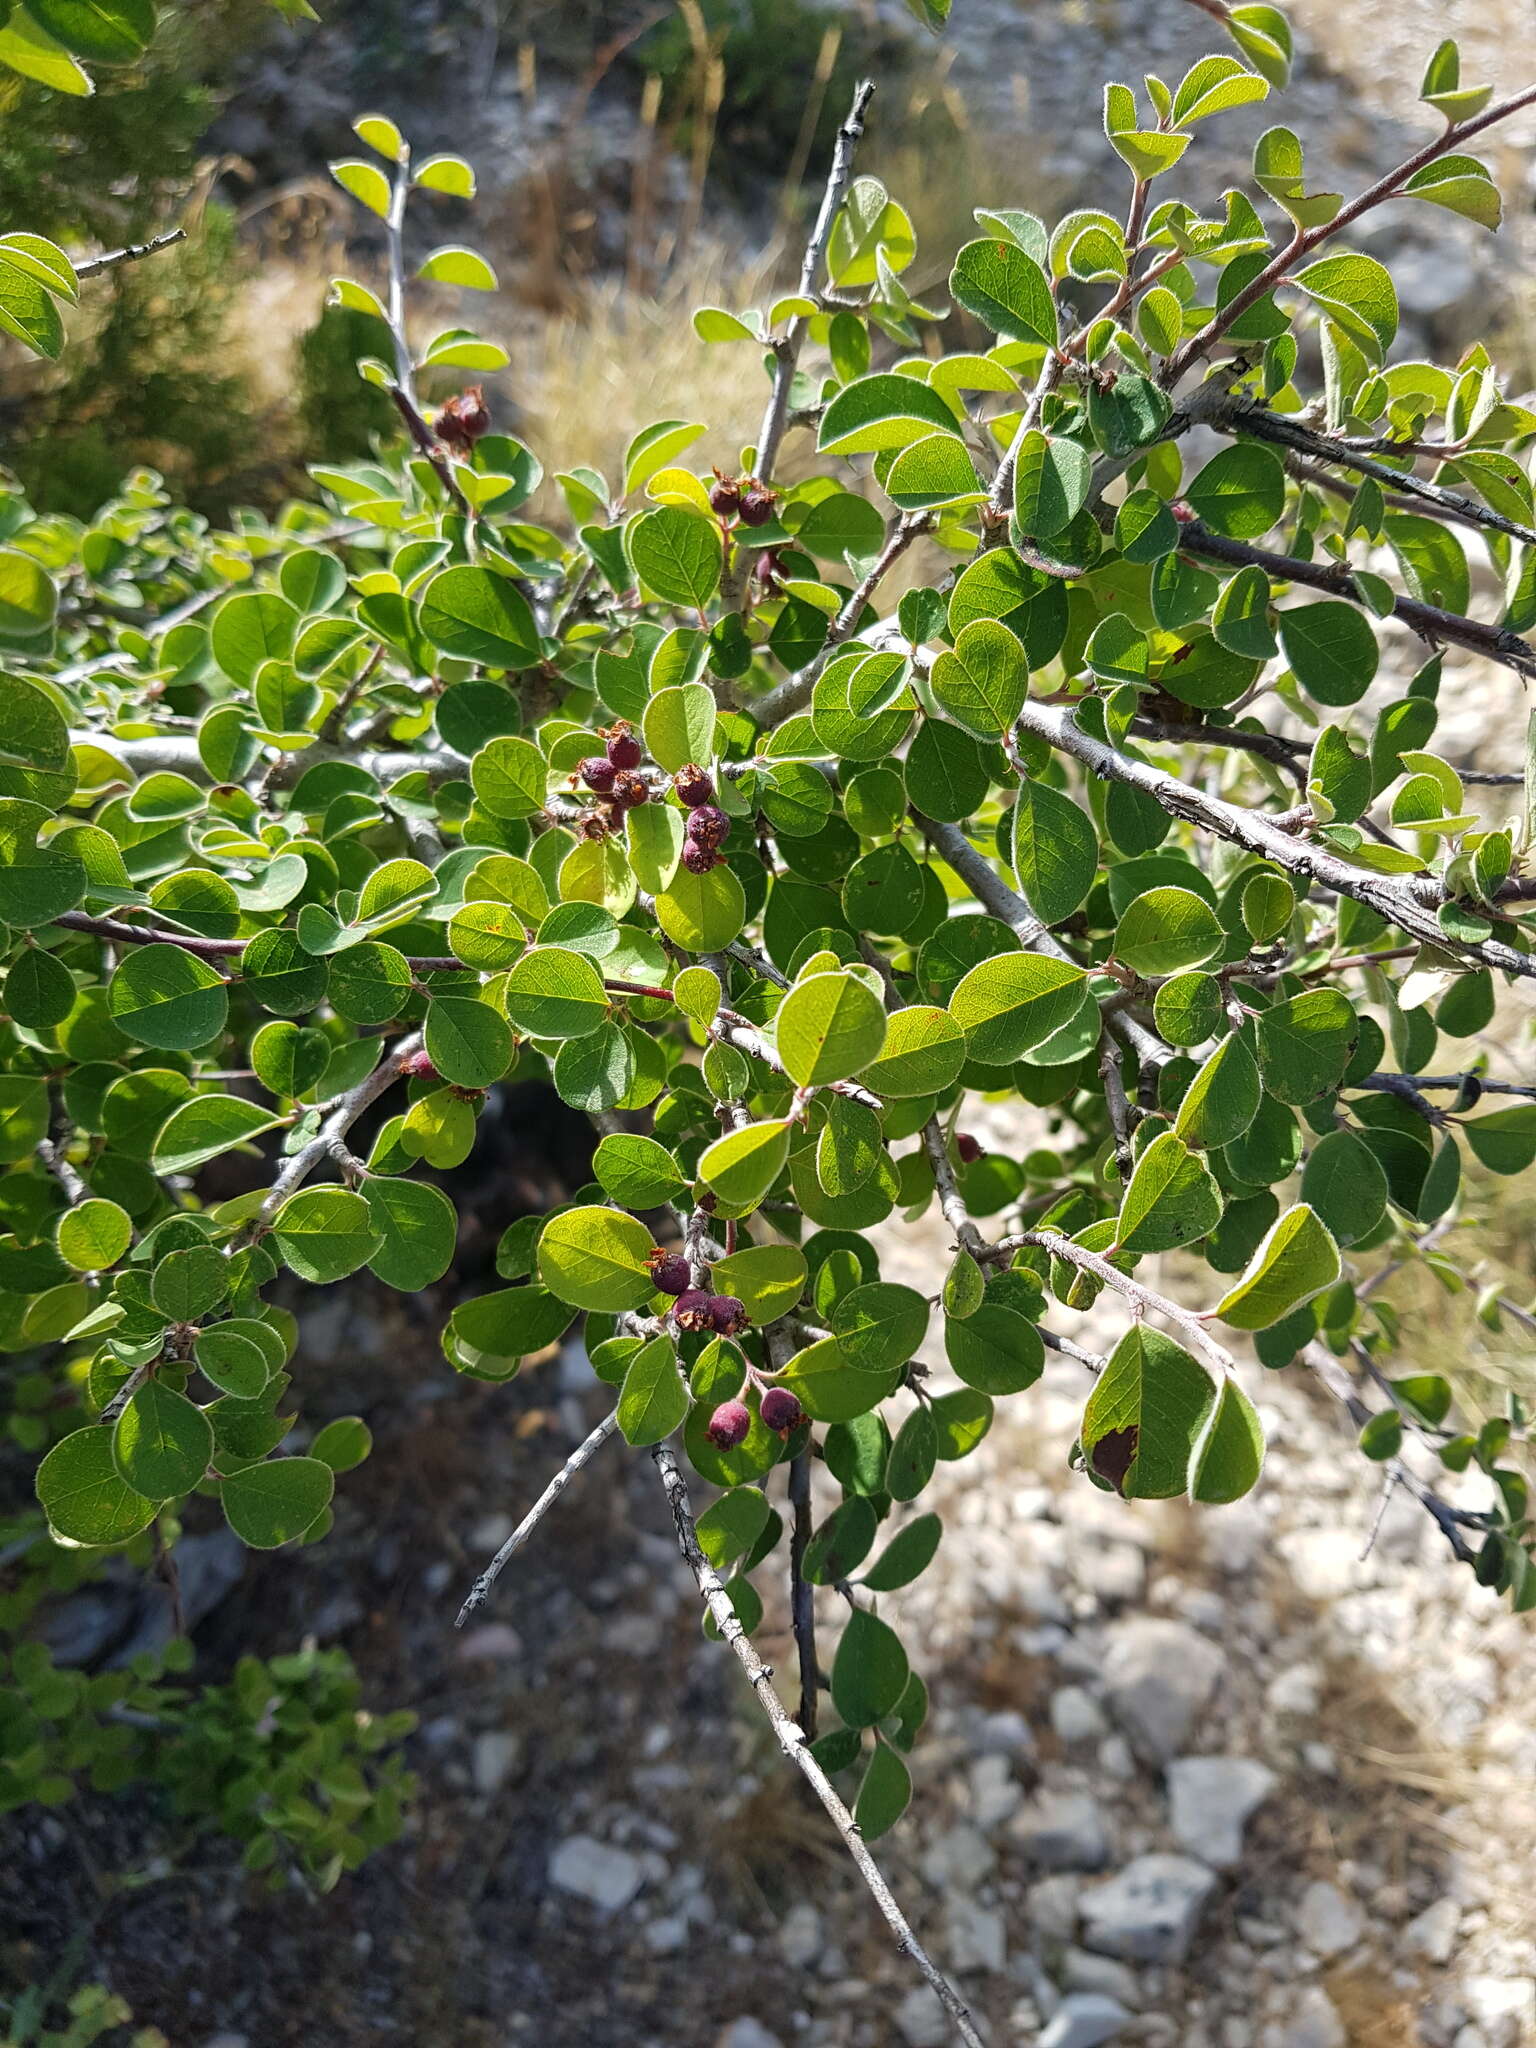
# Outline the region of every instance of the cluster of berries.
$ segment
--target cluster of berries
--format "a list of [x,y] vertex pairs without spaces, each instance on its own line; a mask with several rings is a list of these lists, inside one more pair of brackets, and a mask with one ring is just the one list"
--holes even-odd
[[622,720],[604,731],[605,755],[584,758],[579,764],[577,773],[587,789],[608,802],[617,814],[647,803],[650,793],[645,777],[637,772],[644,758],[644,750],[628,723]]
[[681,858],[684,867],[694,874],[705,874],[722,860],[720,849],[730,832],[730,820],[713,802],[714,788],[708,773],[691,762],[676,772],[672,780],[679,799],[688,811],[686,834]]
[[754,528],[768,524],[774,517],[778,494],[754,476],[737,477],[726,475],[715,466],[716,481],[709,491],[710,505],[718,516]]
[[[678,1330],[732,1337],[741,1335],[751,1324],[748,1313],[741,1299],[695,1287],[690,1263],[682,1254],[657,1251],[649,1261],[656,1290],[674,1297],[672,1318]],[[741,1400],[731,1400],[717,1405],[705,1430],[712,1444],[723,1451],[735,1448],[745,1439],[752,1425],[752,1414]],[[800,1402],[787,1388],[768,1388],[763,1392],[759,1412],[766,1427],[785,1437],[804,1419]]]
[[475,444],[491,427],[491,417],[484,399],[483,387],[476,385],[449,399],[438,411],[433,424],[436,437],[464,460],[468,460]]

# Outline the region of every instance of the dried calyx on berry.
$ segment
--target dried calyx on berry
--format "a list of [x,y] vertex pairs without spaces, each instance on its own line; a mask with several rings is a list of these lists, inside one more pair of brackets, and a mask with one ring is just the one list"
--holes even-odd
[[485,402],[482,386],[468,388],[446,402],[435,415],[434,428],[437,437],[448,446],[468,453],[474,445],[491,428],[491,416]]
[[716,1449],[727,1450],[734,1449],[742,1443],[750,1432],[752,1421],[751,1413],[740,1400],[732,1400],[720,1404],[714,1410],[706,1427],[706,1434]]
[[686,807],[690,808],[711,804],[715,794],[713,782],[708,772],[698,764],[688,763],[674,773],[673,785],[680,801]]
[[741,481],[736,477],[727,475],[714,465],[714,473],[716,481],[709,491],[709,502],[715,513],[723,518],[733,517],[737,512],[741,502]]
[[712,849],[691,838],[686,838],[681,855],[682,864],[688,872],[698,875],[706,874],[721,863],[722,857]]
[[706,803],[693,808],[687,820],[686,835],[696,843],[714,851],[721,847],[730,834],[730,820],[724,812],[714,805]]
[[711,1327],[720,1335],[735,1336],[744,1332],[750,1325],[750,1319],[744,1303],[738,1298],[726,1295],[714,1295],[709,1298],[709,1314]]
[[432,1057],[424,1048],[410,1055],[405,1065],[405,1073],[412,1078],[429,1079],[437,1079],[437,1070]]
[[649,798],[649,787],[642,776],[630,770],[621,770],[616,774],[610,798],[615,806],[625,810],[645,804]]
[[644,758],[644,751],[628,722],[620,721],[604,732],[608,760],[618,770],[638,769]]
[[691,1268],[688,1260],[682,1254],[665,1252],[658,1248],[650,1257],[649,1264],[654,1285],[658,1291],[674,1296],[682,1296],[691,1286]]
[[961,1162],[966,1165],[973,1164],[985,1155],[985,1149],[974,1136],[966,1132],[957,1132],[955,1139],[955,1150]]
[[583,759],[578,765],[578,776],[587,789],[597,794],[606,796],[611,793],[618,770],[606,756],[591,756]]
[[803,1421],[803,1410],[798,1399],[789,1389],[776,1387],[768,1390],[763,1394],[760,1405],[760,1415],[765,1426],[781,1436],[786,1436]]
[[743,479],[741,500],[738,515],[741,523],[749,527],[762,527],[774,518],[779,494],[755,478]]
[[714,1327],[711,1311],[714,1297],[705,1290],[690,1287],[679,1296],[672,1312],[675,1323],[682,1330],[695,1332],[712,1331]]

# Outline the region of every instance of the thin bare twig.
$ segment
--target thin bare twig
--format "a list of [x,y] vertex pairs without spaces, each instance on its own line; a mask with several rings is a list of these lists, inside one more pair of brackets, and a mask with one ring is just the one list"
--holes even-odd
[[178,228],[153,237],[143,244],[130,244],[120,249],[72,262],[76,279],[88,278],[119,265],[139,261],[186,240],[187,232],[185,228]]
[[1139,1314],[1156,1314],[1178,1327],[1203,1354],[1220,1379],[1238,1375],[1233,1355],[1212,1336],[1202,1317],[1119,1270],[1107,1260],[1057,1231],[1027,1231],[1003,1239],[987,1253],[990,1258],[1007,1257],[1020,1248],[1037,1248],[1078,1267],[1130,1301]]
[[949,1157],[944,1131],[939,1117],[936,1112],[922,1128],[922,1141],[932,1167],[941,1210],[960,1247],[975,1257],[985,1249],[985,1241],[970,1215]]
[[463,1628],[468,1620],[485,1605],[491,1591],[505,1566],[560,1497],[572,1479],[591,1459],[617,1428],[617,1409],[607,1415],[571,1453],[561,1467],[553,1476],[528,1512],[497,1551],[493,1559],[475,1580],[456,1617],[455,1628]]
[[783,1753],[804,1775],[831,1819],[903,1954],[909,1956],[940,2000],[965,2048],[985,2048],[970,2012],[949,1978],[931,1959],[902,1912],[865,1843],[856,1822],[812,1752],[798,1723],[787,1711],[773,1687],[771,1669],[764,1664],[738,1618],[732,1600],[699,1544],[685,1479],[667,1442],[654,1445],[652,1452],[673,1519],[681,1554],[719,1631],[743,1669],[771,1725]]
[[334,1156],[334,1149],[365,1110],[401,1078],[422,1044],[421,1034],[415,1031],[398,1041],[363,1080],[342,1095],[314,1137],[284,1164],[253,1220],[257,1231],[266,1229],[287,1197],[326,1159]]

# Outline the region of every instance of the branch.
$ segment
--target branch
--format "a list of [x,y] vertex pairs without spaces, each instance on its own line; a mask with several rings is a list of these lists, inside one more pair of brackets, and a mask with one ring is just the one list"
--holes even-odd
[[1028,436],[1037,426],[1045,400],[1059,381],[1065,366],[1065,358],[1052,348],[1047,354],[1034,388],[992,482],[987,502],[982,512],[983,549],[1000,544],[1006,534],[1013,501],[1014,481],[1019,455]]
[[[1364,600],[1349,569],[1284,555],[1216,535],[1198,521],[1188,521],[1181,530],[1179,547],[1187,552],[1236,566],[1257,565],[1274,579],[1310,587],[1363,606]],[[1536,650],[1516,633],[1399,595],[1394,597],[1394,615],[1426,642],[1454,644],[1510,667],[1527,680],[1536,679]]]
[[[835,220],[851,182],[854,158],[864,131],[865,116],[875,88],[872,80],[862,80],[856,88],[849,111],[838,133],[821,205],[803,256],[799,280],[799,296],[815,299],[818,274]],[[775,359],[772,389],[759,433],[755,459],[756,472],[765,484],[771,481],[788,418],[791,388],[809,324],[807,317],[797,316],[791,320],[784,334],[771,344]]]
[[[115,944],[170,944],[211,962],[241,956],[251,942],[251,938],[222,939],[199,937],[156,926],[142,926],[72,910],[53,920],[54,925],[98,937]],[[465,963],[453,955],[441,956],[408,956],[407,964],[414,972],[463,971]],[[638,988],[620,992],[668,993]]]
[[874,1861],[851,1814],[812,1753],[800,1727],[787,1712],[772,1685],[770,1673],[743,1628],[730,1597],[699,1545],[685,1480],[669,1445],[663,1441],[651,1450],[673,1518],[680,1550],[719,1632],[734,1653],[771,1724],[781,1750],[805,1776],[835,1826],[903,1954],[908,1955],[939,1998],[966,2048],[985,2048],[969,2010],[957,1990],[924,1950]]
[[985,1252],[985,1240],[970,1216],[950,1159],[942,1125],[936,1112],[922,1128],[922,1141],[932,1167],[941,1210],[960,1247],[976,1258]]
[[136,262],[188,239],[186,228],[178,228],[156,236],[142,244],[130,244],[120,249],[72,263],[76,279],[88,278],[122,264]]
[[1411,176],[1443,155],[1458,150],[1473,137],[1536,102],[1536,86],[1532,86],[1467,120],[1451,126],[1339,210],[1332,220],[1305,231],[1298,227],[1268,265],[1196,334],[1188,339],[1166,362],[1159,378],[1166,388],[1173,388],[1196,361],[1207,353],[1239,318],[1285,278],[1295,262],[1379,204],[1398,195]]
[[1200,1316],[1133,1279],[1105,1259],[1056,1231],[1027,1231],[1002,1239],[987,1255],[994,1260],[1007,1257],[1020,1248],[1037,1248],[1078,1267],[1129,1300],[1138,1314],[1155,1314],[1174,1324],[1205,1357],[1220,1379],[1238,1376],[1234,1356],[1212,1336]]
[[607,1415],[571,1453],[546,1486],[523,1519],[507,1538],[488,1565],[475,1580],[456,1617],[455,1627],[462,1629],[471,1617],[484,1606],[502,1570],[560,1497],[572,1478],[588,1463],[617,1427],[617,1409]]
[[[205,787],[216,781],[203,762],[195,735],[169,734],[127,739],[93,729],[75,729],[70,732],[71,745],[92,747],[110,756],[138,777],[161,771],[180,773]],[[469,758],[442,747],[417,752],[375,751],[359,746],[333,746],[318,740],[297,755],[303,765],[335,761],[354,763],[385,786],[405,775],[424,772],[436,780],[461,779],[469,773]],[[199,604],[182,607],[181,617],[227,593],[221,590],[199,594]],[[94,662],[81,671],[62,673],[57,680],[76,679],[100,666]]]
[[1132,720],[1132,734],[1158,744],[1183,745],[1205,745],[1246,752],[1265,760],[1290,775],[1301,788],[1305,787],[1310,749],[1309,744],[1262,732],[1213,726],[1198,722],[1166,722],[1146,715]]
[[84,1182],[67,1157],[63,1141],[46,1138],[38,1141],[34,1149],[37,1157],[47,1170],[58,1181],[71,1207],[85,1200],[89,1192]]
[[253,1220],[258,1232],[266,1229],[286,1198],[323,1161],[332,1156],[354,1122],[380,1096],[401,1077],[422,1043],[421,1033],[415,1031],[396,1043],[370,1074],[343,1095],[316,1135],[286,1162]]
[[468,501],[453,474],[452,463],[445,449],[427,424],[409,392],[398,385],[389,385],[388,391],[416,447],[434,471],[455,508],[467,519],[473,516]]

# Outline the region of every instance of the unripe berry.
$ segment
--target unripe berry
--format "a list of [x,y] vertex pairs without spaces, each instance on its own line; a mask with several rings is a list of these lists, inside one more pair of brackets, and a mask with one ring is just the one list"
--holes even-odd
[[698,875],[707,874],[720,862],[720,858],[713,850],[688,837],[684,843],[681,856],[682,864],[689,872]]
[[750,1319],[744,1304],[739,1298],[726,1295],[715,1295],[710,1298],[709,1311],[711,1325],[718,1334],[726,1336],[738,1336],[749,1327]]
[[700,1332],[714,1329],[711,1312],[713,1298],[706,1290],[688,1287],[678,1298],[672,1313],[676,1326],[685,1331]]
[[730,1400],[716,1407],[706,1427],[706,1433],[711,1443],[718,1449],[728,1451],[740,1445],[750,1432],[752,1421],[751,1413],[740,1400]]
[[741,503],[741,485],[739,479],[725,475],[715,468],[716,481],[709,491],[709,502],[715,513],[723,518],[734,517]]
[[708,772],[698,764],[688,763],[673,775],[673,784],[680,801],[689,808],[711,804],[714,796],[714,787]]
[[691,1268],[688,1260],[680,1254],[658,1251],[649,1260],[653,1282],[658,1291],[680,1298],[691,1286]]
[[611,793],[618,772],[611,760],[604,756],[585,757],[578,765],[578,775],[586,788],[596,794],[605,796]]
[[742,496],[738,516],[742,524],[754,528],[766,525],[774,518],[778,493],[755,483]]
[[787,1388],[772,1388],[763,1394],[760,1405],[760,1415],[765,1426],[781,1436],[785,1436],[799,1425],[803,1418],[803,1410],[796,1396]]
[[437,1077],[437,1070],[431,1055],[424,1048],[411,1055],[405,1066],[405,1071],[410,1077],[426,1079]]
[[960,1161],[967,1166],[973,1164],[985,1155],[985,1149],[974,1136],[966,1132],[957,1132],[955,1139],[955,1148]]
[[616,769],[624,770],[638,768],[644,757],[643,748],[630,727],[622,722],[610,729],[606,737],[606,749],[608,759]]
[[611,799],[616,807],[627,810],[645,804],[649,799],[649,788],[643,777],[629,770],[620,770],[615,777],[611,795]]
[[705,803],[692,810],[687,821],[687,835],[696,843],[713,850],[718,850],[730,834],[730,820],[724,812],[712,804]]

